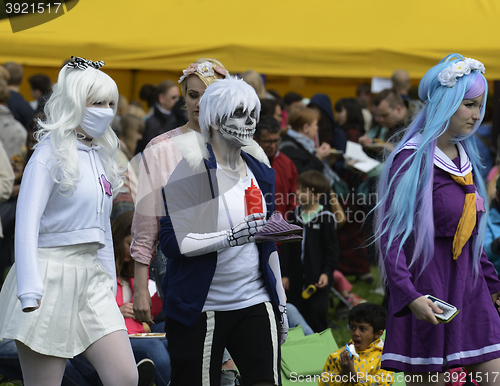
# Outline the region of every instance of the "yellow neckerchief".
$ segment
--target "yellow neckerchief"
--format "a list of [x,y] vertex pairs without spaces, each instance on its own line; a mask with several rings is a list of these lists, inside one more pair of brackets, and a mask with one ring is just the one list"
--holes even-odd
[[463,177],[457,176],[450,173],[450,175],[454,181],[464,187],[464,192],[466,193],[462,216],[461,217],[453,241],[453,259],[456,260],[461,253],[463,247],[469,239],[476,224],[476,200],[475,189],[473,182],[472,172],[470,172]]

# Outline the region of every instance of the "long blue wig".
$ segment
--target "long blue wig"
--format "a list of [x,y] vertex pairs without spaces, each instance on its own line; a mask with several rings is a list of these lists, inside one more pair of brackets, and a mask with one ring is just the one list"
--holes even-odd
[[[445,68],[464,59],[460,54],[450,54],[424,75],[419,86],[419,97],[424,103],[424,107],[407,128],[401,141],[387,159],[378,182],[377,192],[379,200],[375,210],[375,232],[374,239],[379,257],[378,261],[382,279],[386,281],[384,261],[393,243],[398,243],[398,259],[405,243],[411,237],[414,247],[409,269],[418,261],[422,268],[420,274],[432,259],[434,254],[433,192],[434,166],[433,160],[437,139],[447,130],[450,118],[457,110],[464,99],[476,98],[484,93],[484,99],[481,108],[481,117],[474,126],[472,131],[466,135],[454,138],[453,142],[461,142],[469,156],[473,169],[474,183],[479,193],[484,199],[487,212],[487,194],[480,171],[481,163],[473,135],[483,119],[488,89],[487,81],[479,71],[471,71],[469,75],[460,76],[453,87],[442,86],[436,76]],[[419,147],[405,161],[398,170],[391,170],[395,156],[417,132],[423,135]],[[483,246],[487,216],[483,215],[478,226],[478,235],[473,237],[473,275],[477,277],[481,252]]]

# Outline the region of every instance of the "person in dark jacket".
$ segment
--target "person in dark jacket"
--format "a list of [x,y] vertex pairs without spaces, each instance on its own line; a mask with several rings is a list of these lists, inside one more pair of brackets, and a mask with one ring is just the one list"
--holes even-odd
[[34,111],[39,112],[43,112],[43,109],[48,99],[52,93],[52,83],[50,79],[47,75],[43,74],[35,74],[28,79],[30,84],[31,93],[34,99],[30,104]]
[[[274,171],[240,149],[251,144],[260,109],[260,102],[254,89],[242,80],[228,76],[224,79],[210,84],[201,98],[199,120],[201,135],[195,132],[185,134],[174,139],[177,148],[183,156],[163,190],[166,214],[160,221],[159,241],[162,252],[168,257],[166,276],[163,282],[165,322],[171,360],[171,385],[202,384],[202,380],[211,385],[220,385],[220,365],[225,346],[236,362],[245,385],[280,385],[279,358],[279,338],[284,343],[288,328],[285,294],[280,279],[279,260],[274,242],[255,243],[254,234],[264,227],[265,221],[274,211]],[[245,190],[253,189],[263,206],[256,211],[245,211]]]
[[320,118],[318,122],[319,129],[318,130],[319,139],[320,143],[325,142],[329,143],[332,148],[344,152],[346,148],[346,141],[347,141],[345,133],[341,130],[334,117],[331,100],[326,94],[314,94],[308,106],[308,107],[317,109],[320,113]]
[[[281,262],[283,281],[283,285],[287,293],[288,302],[294,304],[315,332],[321,332],[328,327],[327,317],[329,288],[333,273],[338,261],[339,251],[336,235],[336,224],[335,215],[329,211],[324,209],[320,203],[320,195],[329,189],[329,181],[318,171],[311,170],[298,176],[297,200],[300,204],[289,218],[290,223],[303,227],[303,240],[300,244],[283,243],[281,250]],[[311,285],[314,292],[306,299],[302,296],[302,292]]]
[[316,170],[322,173],[325,166],[324,161],[327,160],[330,154],[330,145],[327,143],[323,143],[316,149],[316,141],[318,129],[318,122],[320,115],[316,110],[304,107],[293,110],[289,117],[288,122],[290,128],[282,139],[279,150],[293,161],[299,174],[309,170]]
[[19,92],[23,77],[23,70],[22,66],[14,62],[9,62],[2,65],[9,72],[10,76],[8,80],[8,85],[10,92],[10,97],[7,103],[7,106],[14,116],[16,120],[22,123],[26,129],[34,116],[34,112],[30,105]]
[[356,98],[342,98],[335,103],[335,110],[337,114],[337,120],[339,125],[344,131],[348,139],[353,142],[358,143],[359,138],[365,134],[364,127],[364,119],[361,106]]
[[185,124],[188,120],[185,110],[182,108],[185,103],[183,99],[181,99],[178,85],[174,82],[169,80],[165,80],[156,87],[157,102],[154,108],[153,114],[146,122],[146,126],[142,139],[138,141],[135,151],[136,154],[141,153],[149,142],[155,137]]

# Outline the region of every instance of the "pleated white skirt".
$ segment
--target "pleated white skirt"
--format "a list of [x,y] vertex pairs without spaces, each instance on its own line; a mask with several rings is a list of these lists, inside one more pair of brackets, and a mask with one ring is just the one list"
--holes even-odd
[[113,278],[97,260],[97,244],[80,244],[70,246],[43,248],[38,249],[40,270],[44,285],[44,291],[39,309],[28,313],[22,312],[21,303],[17,298],[16,265],[11,268],[0,294],[0,340],[7,339],[19,340],[36,352],[57,357],[70,358],[82,353],[91,344],[109,333],[119,330],[126,330],[124,319],[118,308],[113,290]]

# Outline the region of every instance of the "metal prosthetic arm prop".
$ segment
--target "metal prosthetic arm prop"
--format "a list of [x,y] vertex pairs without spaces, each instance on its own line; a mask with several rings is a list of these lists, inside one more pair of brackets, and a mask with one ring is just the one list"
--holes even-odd
[[281,278],[281,274],[279,258],[277,251],[272,252],[269,258],[269,263],[272,270],[276,279],[276,288],[279,299],[279,310],[281,318],[280,343],[281,345],[286,341],[289,327],[286,308],[286,297]]
[[207,233],[203,234],[199,233],[190,233],[185,236],[180,245],[180,252],[184,255],[189,257],[196,256],[217,251],[229,247],[239,246],[254,241],[254,236],[265,224],[264,214],[252,214],[248,216],[241,222],[232,228],[217,232]]

